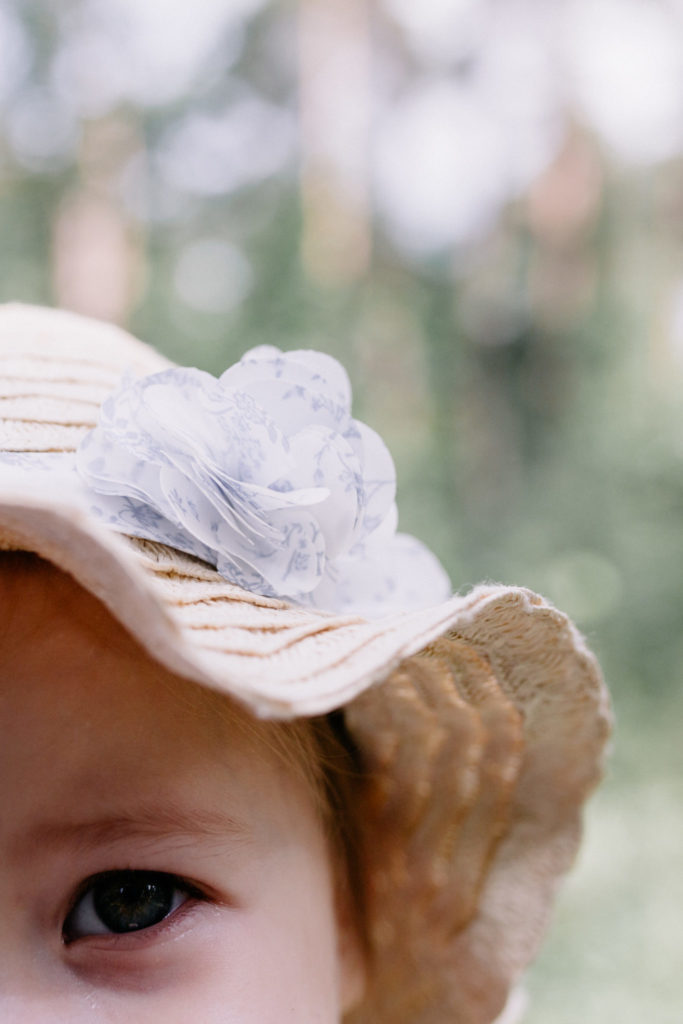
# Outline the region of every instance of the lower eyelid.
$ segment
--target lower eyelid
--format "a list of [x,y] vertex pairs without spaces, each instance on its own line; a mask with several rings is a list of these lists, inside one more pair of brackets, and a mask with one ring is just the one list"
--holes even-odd
[[91,953],[98,954],[134,952],[156,944],[180,937],[193,925],[195,916],[205,909],[211,909],[212,904],[204,900],[188,895],[182,904],[170,913],[161,921],[146,928],[123,933],[106,932],[89,934],[71,939],[64,938],[65,947],[78,957]]
[[95,936],[104,937],[139,934],[157,928],[181,909],[187,901],[193,898],[187,891],[177,887],[171,907],[165,917],[155,924],[125,932],[114,932],[108,929],[106,925],[98,919],[94,904],[93,890],[87,891],[69,916],[63,930],[69,942],[77,941]]
[[166,923],[182,912],[188,904],[195,905],[215,902],[212,897],[199,889],[195,884],[168,872],[140,870],[140,874],[153,874],[166,878],[173,888],[174,892],[171,908],[165,916],[155,924],[124,932],[116,932],[109,930],[105,923],[99,920],[94,905],[94,894],[97,883],[108,876],[129,873],[137,873],[135,869],[123,869],[97,873],[80,886],[79,891],[72,901],[62,926],[62,937],[65,944],[70,946],[75,943],[96,940],[110,944],[117,939],[129,939],[159,932]]

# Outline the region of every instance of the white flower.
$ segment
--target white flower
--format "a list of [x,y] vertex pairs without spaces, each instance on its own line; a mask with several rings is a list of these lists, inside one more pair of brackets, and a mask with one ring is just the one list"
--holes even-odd
[[98,425],[85,439],[77,455],[78,471],[93,497],[93,511],[114,529],[170,544],[208,561],[226,578],[249,590],[336,611],[356,611],[369,616],[436,603],[448,596],[450,584],[438,561],[417,540],[396,533],[395,469],[387,447],[373,430],[351,417],[351,392],[347,375],[337,360],[316,351],[286,352],[266,346],[251,351],[218,379],[198,369],[176,368],[125,383],[104,402]]

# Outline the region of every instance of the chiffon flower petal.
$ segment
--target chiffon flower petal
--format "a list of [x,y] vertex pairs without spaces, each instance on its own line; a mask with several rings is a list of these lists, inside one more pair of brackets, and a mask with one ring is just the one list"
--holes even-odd
[[296,350],[284,353],[273,346],[261,346],[247,352],[239,362],[225,371],[220,379],[223,384],[240,389],[247,387],[251,390],[254,382],[262,380],[268,381],[283,380],[294,386],[299,386],[321,393],[328,401],[341,406],[348,415],[351,410],[351,387],[347,373],[338,361],[327,354],[311,350]]
[[127,379],[103,404],[98,425],[82,442],[75,460],[92,513],[111,528],[171,545],[212,563],[222,575],[244,588],[269,596],[280,596],[325,610],[358,612],[370,616],[437,603],[448,595],[448,579],[434,556],[415,539],[396,534],[395,473],[393,461],[379,434],[351,417],[351,390],[345,370],[329,355],[301,350],[289,353],[267,346],[251,351],[218,379],[198,369],[176,368],[136,380]]

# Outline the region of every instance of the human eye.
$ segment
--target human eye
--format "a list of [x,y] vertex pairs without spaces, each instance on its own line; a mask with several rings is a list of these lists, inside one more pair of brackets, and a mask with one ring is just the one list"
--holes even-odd
[[175,875],[166,872],[139,870],[116,870],[101,873],[89,879],[80,887],[64,922],[62,930],[64,941],[68,944],[90,936],[121,935],[144,930],[160,924],[190,901],[206,898],[195,886]]

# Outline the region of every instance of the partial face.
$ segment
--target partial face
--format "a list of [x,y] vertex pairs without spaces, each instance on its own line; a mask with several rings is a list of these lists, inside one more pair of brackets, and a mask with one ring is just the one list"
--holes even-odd
[[328,846],[309,787],[268,746],[263,727],[243,728],[238,716],[223,716],[196,700],[194,689],[150,662],[95,600],[58,572],[45,567],[15,581],[0,580],[0,944],[0,1019],[17,1024],[74,1024],[139,1021],[216,1024],[337,1024],[359,985],[352,942],[339,925]]

